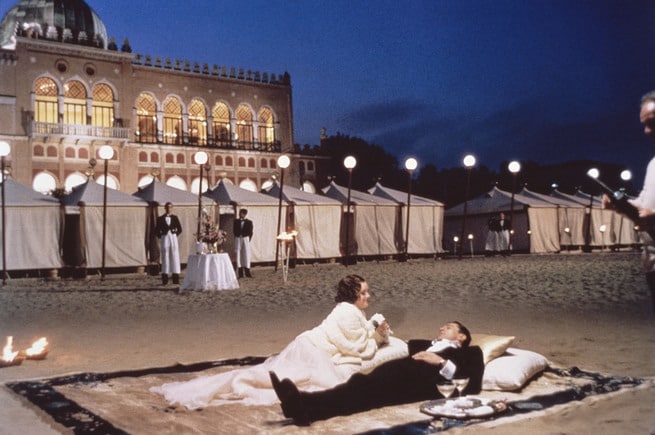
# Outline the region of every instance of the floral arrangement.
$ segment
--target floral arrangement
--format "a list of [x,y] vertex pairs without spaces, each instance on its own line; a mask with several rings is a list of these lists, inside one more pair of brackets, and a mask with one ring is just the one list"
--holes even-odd
[[204,209],[202,209],[201,224],[200,228],[201,232],[198,238],[201,241],[208,244],[213,244],[222,245],[226,240],[227,236],[227,232],[221,229],[215,224],[213,222],[208,212]]

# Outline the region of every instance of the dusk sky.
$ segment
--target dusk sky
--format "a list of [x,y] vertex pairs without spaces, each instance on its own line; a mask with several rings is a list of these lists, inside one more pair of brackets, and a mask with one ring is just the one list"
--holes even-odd
[[[417,157],[420,166],[433,162],[439,169],[459,166],[464,155],[472,152],[481,164],[497,171],[502,160],[533,160],[542,165],[586,158],[624,164],[640,177],[655,148],[643,135],[638,117],[640,95],[655,88],[655,1],[506,0],[408,1],[368,0],[251,0],[247,2],[204,0],[165,2],[158,0],[86,0],[106,24],[108,34],[121,43],[127,36],[135,53],[277,74],[290,73],[293,91],[295,143],[316,145],[323,126],[331,136],[339,132],[383,147],[402,161],[409,156]],[[2,15],[16,2],[0,0]]]

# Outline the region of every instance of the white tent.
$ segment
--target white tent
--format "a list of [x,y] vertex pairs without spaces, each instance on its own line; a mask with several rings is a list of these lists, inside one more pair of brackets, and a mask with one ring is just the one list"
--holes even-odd
[[[72,192],[62,198],[61,202],[65,205],[66,215],[66,229],[68,236],[64,250],[64,258],[69,266],[82,266],[88,268],[98,268],[102,266],[103,201],[103,186],[90,179],[84,183],[73,188]],[[122,267],[145,266],[147,262],[146,257],[145,240],[148,203],[140,198],[109,188],[107,188],[107,199],[105,267]]]
[[[180,261],[185,264],[189,254],[195,253],[195,247],[198,219],[198,195],[173,187],[153,178],[152,182],[140,188],[133,195],[147,201],[150,206],[146,232],[147,250],[147,257],[150,263],[159,263],[159,240],[155,232],[156,218],[165,212],[164,207],[166,202],[172,202],[174,207],[173,213],[178,216],[182,227],[182,233],[179,237],[179,247]],[[201,208],[211,209],[215,203],[210,199],[201,196]],[[215,220],[219,220],[216,215]]]
[[[444,210],[443,204],[437,201],[412,194],[410,198],[409,217],[409,242],[407,250],[408,254],[433,254],[443,252],[442,242],[443,238]],[[402,205],[404,209],[402,212],[403,228],[406,228],[408,206],[407,208],[408,193],[396,190],[383,186],[379,182],[367,191],[372,195],[388,199],[396,202]],[[403,241],[406,230],[403,230]]]
[[[287,228],[294,228],[298,233],[296,239],[296,258],[304,259],[336,258],[341,257],[339,243],[341,212],[341,203],[331,198],[302,191],[294,187],[284,185],[283,190],[283,199],[289,203],[290,210],[287,217]],[[280,191],[279,184],[276,182],[263,192],[275,198],[279,198]]]
[[591,204],[591,213],[590,246],[603,247],[613,244],[633,244],[640,243],[638,234],[634,229],[635,223],[628,218],[611,209],[603,209],[600,195],[594,196],[578,191],[572,196],[588,206]]
[[558,206],[558,224],[560,239],[560,247],[580,246],[584,245],[584,229],[586,212],[586,208],[578,202],[566,198],[562,196],[548,195],[530,191],[524,187],[519,194],[530,198],[534,198]]
[[[233,226],[234,218],[240,208],[246,208],[248,212],[248,218],[252,220],[254,228],[251,243],[251,258],[253,263],[274,261],[277,239],[277,224],[279,200],[264,194],[247,190],[221,180],[214,188],[207,191],[204,195],[218,204],[221,210],[220,221],[220,227],[228,232],[228,241],[224,248],[233,258],[234,242]],[[281,212],[283,226],[286,212],[286,202],[282,201]]]
[[[61,267],[63,263],[60,254],[60,237],[62,233],[63,223],[60,202],[54,198],[35,191],[29,187],[20,184],[9,178],[5,178],[5,204],[6,224],[5,229],[6,237],[5,250],[7,263],[6,270],[57,269]],[[0,266],[3,259],[0,254]],[[0,214],[0,225],[3,218]],[[0,232],[0,244],[2,234]]]
[[[350,249],[350,254],[364,256],[393,255],[397,254],[402,243],[402,233],[400,213],[401,209],[398,202],[364,192],[351,189],[351,200],[354,216],[354,224],[351,229],[351,240],[355,240],[355,247]],[[325,195],[346,204],[348,197],[348,191],[347,187],[340,186],[333,181],[329,185],[322,189]],[[345,246],[343,239],[341,245]]]
[[[473,240],[466,240],[462,248],[469,253],[484,252],[489,218],[503,211],[507,217],[512,217],[512,225],[513,233],[511,237],[512,249],[516,251],[528,251],[534,253],[556,252],[560,251],[557,206],[534,198],[530,198],[519,194],[514,194],[514,201],[513,214],[511,210],[512,196],[510,192],[506,192],[495,187],[488,192],[451,208],[445,211],[444,235],[452,241],[453,236],[461,237],[462,227],[464,223],[464,237],[468,238],[469,233],[473,236]],[[467,208],[466,221],[464,222],[464,209],[465,203]]]

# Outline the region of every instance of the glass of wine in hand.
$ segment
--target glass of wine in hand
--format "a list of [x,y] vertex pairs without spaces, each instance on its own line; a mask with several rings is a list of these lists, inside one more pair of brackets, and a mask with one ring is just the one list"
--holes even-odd
[[437,387],[438,391],[442,394],[445,399],[449,398],[452,394],[456,388],[455,384],[452,382],[447,380],[442,382],[437,383]]
[[459,393],[459,397],[463,397],[463,392],[469,382],[469,378],[456,378],[452,380],[452,381]]

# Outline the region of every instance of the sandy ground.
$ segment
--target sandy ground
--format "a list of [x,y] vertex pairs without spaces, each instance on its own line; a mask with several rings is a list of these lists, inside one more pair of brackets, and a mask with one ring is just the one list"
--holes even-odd
[[[107,276],[103,282],[96,275],[83,280],[11,279],[0,293],[0,339],[12,334],[15,348],[25,348],[37,337],[46,336],[51,344],[51,351],[44,361],[26,361],[19,366],[0,368],[0,383],[88,371],[103,372],[275,353],[303,330],[314,326],[332,309],[335,284],[348,272],[365,276],[374,294],[367,314],[384,313],[398,338],[431,338],[440,324],[457,318],[475,332],[517,336],[514,346],[540,352],[559,366],[574,366],[607,374],[655,377],[655,318],[637,252],[611,253],[607,251],[589,254],[515,255],[507,258],[413,259],[406,263],[387,261],[363,262],[347,267],[337,264],[299,265],[290,271],[288,281],[284,284],[281,271],[268,267],[253,268],[254,278],[241,281],[241,289],[217,292],[179,292],[175,286],[162,286],[158,277],[136,274]],[[586,434],[620,433],[655,434],[655,388],[644,388],[577,406],[574,411],[520,421],[484,431],[502,433]],[[50,434],[64,431],[3,387],[0,391],[0,434]],[[454,432],[474,433],[475,427]]]

